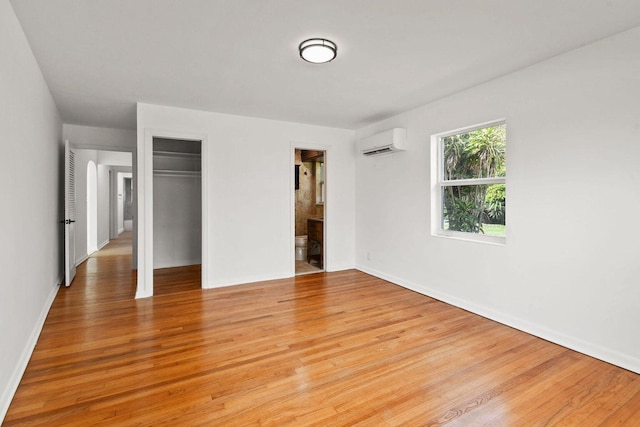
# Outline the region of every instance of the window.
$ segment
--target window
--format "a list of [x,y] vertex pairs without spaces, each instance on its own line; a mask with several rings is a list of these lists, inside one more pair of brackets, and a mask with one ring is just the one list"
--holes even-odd
[[506,124],[502,121],[485,124],[432,136],[432,158],[435,162],[432,169],[433,195],[432,200],[434,208],[432,230],[433,234],[487,242],[504,243],[506,234]]
[[320,205],[324,204],[325,199],[324,166],[324,161],[319,161],[315,163],[316,191],[316,204]]

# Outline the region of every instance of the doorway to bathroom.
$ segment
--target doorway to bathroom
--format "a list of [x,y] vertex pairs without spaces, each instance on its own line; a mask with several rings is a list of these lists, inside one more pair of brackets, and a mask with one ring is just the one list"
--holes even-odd
[[295,196],[295,275],[321,272],[325,270],[326,249],[325,240],[325,229],[324,225],[326,193],[325,189],[326,173],[325,160],[327,151],[317,150],[295,149],[294,171],[295,183]]

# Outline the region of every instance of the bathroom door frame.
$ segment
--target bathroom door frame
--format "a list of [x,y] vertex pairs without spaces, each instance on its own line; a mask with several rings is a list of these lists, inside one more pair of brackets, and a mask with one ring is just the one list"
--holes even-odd
[[330,229],[331,219],[331,215],[329,210],[331,197],[330,185],[331,176],[329,169],[329,162],[331,145],[303,142],[290,142],[290,163],[289,167],[290,175],[290,189],[289,187],[290,200],[290,277],[295,277],[295,208],[296,204],[295,191],[295,153],[296,149],[303,150],[311,150],[324,151],[324,190],[325,188],[323,231],[323,256],[324,260],[323,271],[330,271],[331,264],[327,254],[331,236]]
[[209,169],[207,135],[187,132],[144,128],[144,144],[138,144],[138,174],[140,178],[138,182],[138,198],[137,215],[140,222],[137,229],[138,239],[138,266],[136,298],[143,298],[153,296],[153,275],[154,271],[153,256],[153,138],[159,138],[194,141],[199,141],[201,145],[201,192],[202,202],[201,225],[202,229],[201,266],[201,286],[204,290],[210,282],[209,277],[209,232],[208,173]]

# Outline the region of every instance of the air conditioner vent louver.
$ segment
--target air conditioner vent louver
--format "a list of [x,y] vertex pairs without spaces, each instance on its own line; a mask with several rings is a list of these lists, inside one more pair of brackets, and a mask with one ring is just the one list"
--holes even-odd
[[377,149],[365,152],[362,154],[369,155],[373,155],[386,153],[394,151],[390,148],[388,147],[384,147],[386,148]]
[[362,153],[367,156],[386,154],[405,150],[406,132],[404,128],[395,128],[364,138],[359,141],[359,148]]

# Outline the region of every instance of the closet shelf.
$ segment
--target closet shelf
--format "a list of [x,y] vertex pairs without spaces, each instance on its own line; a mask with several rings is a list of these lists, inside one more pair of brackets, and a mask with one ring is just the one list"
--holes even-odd
[[153,155],[155,156],[166,157],[178,157],[197,158],[201,157],[201,153],[190,153],[182,152],[162,151],[153,151]]
[[159,176],[172,176],[193,177],[198,177],[201,175],[201,171],[176,170],[169,170],[155,169],[152,174]]

